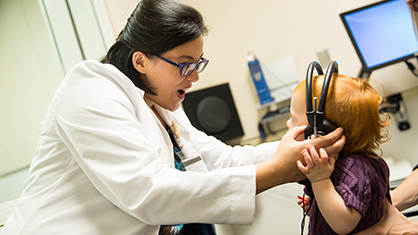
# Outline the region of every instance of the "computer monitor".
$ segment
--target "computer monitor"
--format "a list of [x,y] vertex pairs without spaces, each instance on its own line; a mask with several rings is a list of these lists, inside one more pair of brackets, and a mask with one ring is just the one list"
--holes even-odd
[[353,44],[360,60],[364,71],[369,73],[374,70],[406,60],[415,56],[418,51],[418,42],[414,30],[411,14],[404,0],[388,0],[375,3],[346,12],[340,14],[340,17]]

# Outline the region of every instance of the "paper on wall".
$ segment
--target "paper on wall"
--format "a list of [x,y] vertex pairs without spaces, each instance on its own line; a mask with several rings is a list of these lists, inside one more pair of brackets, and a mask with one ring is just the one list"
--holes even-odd
[[275,103],[277,103],[290,99],[292,92],[299,82],[299,77],[297,71],[296,64],[293,56],[288,56],[272,62],[261,66],[265,78],[268,86],[273,97]]

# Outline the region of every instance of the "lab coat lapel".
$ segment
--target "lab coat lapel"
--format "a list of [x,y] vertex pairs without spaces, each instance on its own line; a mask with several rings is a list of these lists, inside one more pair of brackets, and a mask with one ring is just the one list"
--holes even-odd
[[144,96],[145,92],[134,85],[124,74],[117,71],[120,76],[114,76],[112,79],[119,84],[128,95],[131,101],[135,108],[136,112],[136,117],[144,131],[145,135],[153,149],[157,151],[159,156],[161,157],[164,163],[168,164],[172,167],[174,167],[173,154],[173,147],[171,142],[164,128],[160,123],[158,119],[153,113],[144,100]]
[[[181,149],[183,156],[182,160],[185,166],[187,171],[207,172],[208,170],[204,162],[198,147],[194,143],[190,136],[190,128],[193,128],[187,118],[183,110],[179,110],[172,112],[169,111],[157,106],[156,108],[160,115],[164,120],[171,128],[175,135],[177,142]],[[190,125],[187,129],[184,125]]]
[[158,153],[158,154],[162,159],[164,163],[169,164],[174,169],[174,162],[173,158],[174,154],[173,150],[173,146],[169,137],[165,129],[162,125],[159,120],[153,112],[147,105],[143,98],[144,92],[138,88],[138,91],[141,95],[140,107],[136,109],[138,118],[141,123],[145,123],[142,126],[150,143],[153,147]]

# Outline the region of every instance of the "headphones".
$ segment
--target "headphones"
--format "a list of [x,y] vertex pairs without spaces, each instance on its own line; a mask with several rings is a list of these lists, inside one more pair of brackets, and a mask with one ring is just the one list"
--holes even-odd
[[315,109],[313,109],[312,104],[312,77],[315,69],[319,75],[324,75],[321,65],[316,61],[314,61],[309,64],[307,72],[306,85],[306,112],[308,123],[304,133],[305,135],[305,139],[309,139],[312,135],[316,136],[318,135],[322,136],[332,132],[338,127],[335,123],[325,118],[325,113],[324,115],[326,101],[328,90],[333,73],[338,73],[338,63],[335,61],[331,62],[327,68],[324,79],[318,109],[316,106],[316,97],[314,97],[314,103]]

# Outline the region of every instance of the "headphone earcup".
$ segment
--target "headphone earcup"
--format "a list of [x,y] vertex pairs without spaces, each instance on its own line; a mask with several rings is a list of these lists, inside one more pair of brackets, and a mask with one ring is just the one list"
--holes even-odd
[[314,127],[308,124],[306,127],[306,128],[304,132],[305,139],[310,139],[308,138],[314,134]]
[[[339,127],[334,123],[331,121],[325,118],[322,124],[323,125],[317,126],[317,135],[322,136],[326,135],[332,132]],[[314,127],[308,124],[306,128],[304,133],[305,135],[305,139],[307,139],[311,136],[314,135]]]
[[323,136],[324,135],[328,134],[332,132],[339,127],[334,123],[331,121],[327,119],[324,119],[324,121],[322,125],[318,128],[318,134]]

